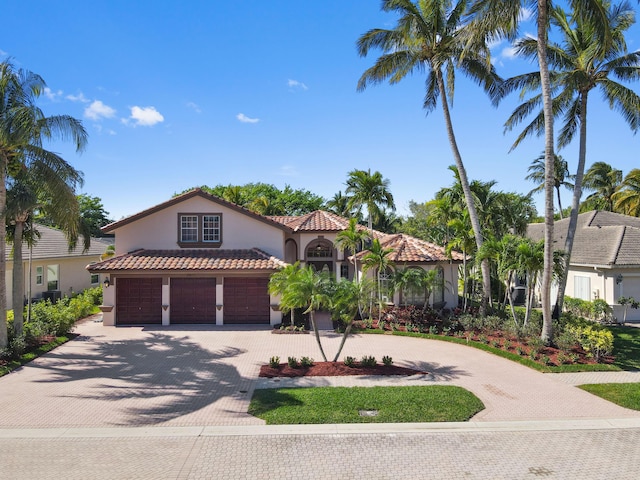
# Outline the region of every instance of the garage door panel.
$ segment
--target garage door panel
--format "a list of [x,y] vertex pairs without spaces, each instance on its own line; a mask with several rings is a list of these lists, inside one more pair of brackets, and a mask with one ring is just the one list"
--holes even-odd
[[216,318],[216,278],[172,278],[170,284],[170,324],[215,324]]
[[116,282],[116,325],[123,325],[162,324],[162,282],[161,278],[119,278]]
[[270,320],[270,299],[268,291],[269,278],[232,277],[224,279],[224,324],[269,324]]

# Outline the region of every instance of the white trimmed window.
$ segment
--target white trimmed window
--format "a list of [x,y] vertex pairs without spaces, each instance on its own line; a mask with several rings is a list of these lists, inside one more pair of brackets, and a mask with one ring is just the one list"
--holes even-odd
[[181,218],[180,241],[183,242],[198,242],[198,216],[192,215],[182,215]]
[[183,247],[188,248],[192,248],[196,247],[203,248],[219,247],[222,242],[222,214],[218,213],[213,214],[191,213],[182,213],[178,215],[178,244]]
[[37,266],[36,269],[36,285],[43,285],[44,281],[44,267],[42,266]]
[[220,215],[203,215],[203,242],[220,242]]

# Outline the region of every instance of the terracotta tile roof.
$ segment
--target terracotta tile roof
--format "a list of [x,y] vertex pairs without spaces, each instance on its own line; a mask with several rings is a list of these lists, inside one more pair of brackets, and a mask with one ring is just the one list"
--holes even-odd
[[120,227],[134,222],[140,219],[153,214],[191,198],[196,197],[201,197],[210,201],[214,204],[220,205],[270,225],[275,226],[280,229],[287,230],[286,225],[282,222],[277,222],[267,217],[254,212],[206,192],[200,188],[196,188],[185,193],[175,196],[169,200],[140,212],[102,227],[101,230],[106,233],[110,233]]
[[276,270],[287,265],[283,261],[257,248],[240,250],[211,249],[175,250],[140,250],[114,257],[87,267],[90,271],[198,271],[223,270]]
[[[570,264],[577,265],[622,266],[640,265],[640,219],[610,212],[598,211],[591,211],[578,215],[578,220]],[[568,230],[569,218],[554,222],[554,249],[563,251]],[[537,241],[544,239],[544,224],[529,224],[526,235]]]
[[[405,263],[427,263],[455,261],[463,261],[464,257],[462,253],[456,251],[452,251],[450,257],[446,252],[445,248],[435,244],[404,234],[388,234],[381,237],[380,241],[382,247],[394,249],[388,258],[397,265]],[[357,254],[358,261],[369,252],[365,250]]]
[[288,219],[285,224],[296,232],[303,231],[341,231],[349,227],[349,220],[333,213],[321,210],[317,210],[310,213],[296,217],[283,217]]

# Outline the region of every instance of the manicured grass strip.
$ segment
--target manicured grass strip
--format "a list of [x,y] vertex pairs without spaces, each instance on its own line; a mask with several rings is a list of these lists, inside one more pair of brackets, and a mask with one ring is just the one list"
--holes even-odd
[[635,410],[640,410],[640,383],[612,383],[608,384],[592,384],[580,385],[579,388],[623,407]]
[[608,327],[614,336],[614,346],[615,364],[624,370],[640,370],[640,328],[634,327]]
[[[396,423],[419,422],[455,422],[466,421],[478,412],[484,409],[483,403],[472,393],[460,387],[443,385],[425,386],[375,387],[337,387],[291,388],[256,390],[247,412],[264,420],[270,425],[285,424],[329,424],[352,423]],[[359,411],[378,411],[377,416],[360,416]]]
[[31,361],[40,356],[69,341],[70,337],[64,336],[60,337],[56,337],[53,341],[41,346],[36,349],[24,354],[17,360],[11,360],[5,365],[0,366],[0,377]]

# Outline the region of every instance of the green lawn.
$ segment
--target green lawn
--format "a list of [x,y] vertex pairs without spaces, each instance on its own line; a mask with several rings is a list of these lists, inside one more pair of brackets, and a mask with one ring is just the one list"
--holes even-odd
[[[248,413],[265,420],[268,425],[284,424],[383,423],[432,422],[453,422],[466,421],[478,412],[484,409],[483,403],[472,393],[460,387],[432,385],[433,386],[385,387],[332,387],[273,389],[256,390],[250,404]],[[377,416],[360,416],[359,411],[378,411]]]
[[624,370],[640,370],[640,328],[634,327],[611,327],[610,329],[614,336],[614,354],[616,359],[615,364]]
[[640,410],[640,383],[618,383],[614,384],[590,384],[578,386],[581,389],[624,407],[635,410]]

